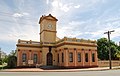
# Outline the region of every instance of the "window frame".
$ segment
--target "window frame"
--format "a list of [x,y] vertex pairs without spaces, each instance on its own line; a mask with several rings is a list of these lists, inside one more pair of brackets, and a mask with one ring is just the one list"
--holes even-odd
[[36,63],[38,62],[38,56],[39,55],[35,54],[33,56],[33,62]]
[[78,62],[81,62],[81,53],[78,53],[77,56],[78,60],[77,58]]
[[28,54],[24,53],[22,55],[22,62],[26,62],[27,60],[27,55]]
[[88,53],[85,53],[85,62],[89,62],[88,59]]
[[73,62],[73,53],[71,51],[69,54],[69,62]]
[[95,53],[92,53],[92,62],[95,62]]

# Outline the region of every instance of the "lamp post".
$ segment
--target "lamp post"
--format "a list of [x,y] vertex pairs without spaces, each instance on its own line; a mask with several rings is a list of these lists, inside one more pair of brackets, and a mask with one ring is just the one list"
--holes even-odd
[[112,69],[111,57],[111,53],[110,42],[110,36],[111,32],[114,32],[114,30],[106,32],[103,34],[108,34],[108,43],[109,55],[109,68]]

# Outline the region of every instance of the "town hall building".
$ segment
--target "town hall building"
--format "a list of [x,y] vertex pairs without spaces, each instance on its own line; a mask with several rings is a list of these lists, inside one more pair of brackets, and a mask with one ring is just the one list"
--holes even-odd
[[30,40],[28,41],[19,39],[17,45],[16,43],[17,49],[17,65],[18,67],[27,66],[34,66],[38,65],[43,66],[56,66],[69,68],[74,67],[72,68],[81,67],[94,67],[98,66],[97,48],[97,44],[96,41],[90,40],[81,39],[73,38],[63,37],[65,38],[61,39],[56,36],[57,32],[56,27],[57,26],[56,24],[58,20],[53,16],[50,14],[47,16],[43,15],[45,16],[40,17],[39,23],[40,25],[40,42]]

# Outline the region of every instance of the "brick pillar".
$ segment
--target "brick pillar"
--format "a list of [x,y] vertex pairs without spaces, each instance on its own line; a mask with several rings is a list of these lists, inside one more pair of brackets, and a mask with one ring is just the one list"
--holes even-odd
[[21,50],[18,50],[17,53],[17,65],[18,67],[20,63],[19,56],[20,56],[19,53],[20,55],[19,51]]
[[82,66],[84,66],[85,62],[85,52],[86,51],[82,50],[82,58],[81,56],[82,60]]
[[32,54],[31,56],[32,53],[31,52],[33,51],[29,50],[29,58],[27,59],[32,60]]
[[78,50],[74,49],[74,64],[75,62],[74,66],[77,66],[77,51]]
[[97,51],[95,51],[95,62],[98,67],[98,62]]
[[60,49],[59,56],[59,65],[62,66],[62,54]]
[[89,50],[89,64],[91,67],[92,63],[92,52],[93,51]]
[[68,48],[64,48],[65,56],[64,58],[65,62],[65,66],[68,66],[68,58],[69,60],[68,56],[69,56],[68,52]]
[[42,56],[41,55],[42,51],[40,50],[38,53],[38,62],[39,60],[38,64],[42,63]]

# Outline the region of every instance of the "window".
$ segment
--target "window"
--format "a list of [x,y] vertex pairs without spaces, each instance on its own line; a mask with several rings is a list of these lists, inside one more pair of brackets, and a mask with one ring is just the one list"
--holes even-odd
[[23,53],[22,56],[22,62],[26,62],[27,57],[26,59],[26,53]]
[[62,62],[64,62],[64,54],[62,52]]
[[85,62],[88,62],[88,53],[85,53]]
[[95,62],[95,55],[96,54],[92,53],[92,62]]
[[73,62],[73,53],[71,51],[69,54],[69,62]]
[[34,63],[37,63],[37,54],[34,54]]
[[78,53],[78,62],[81,62],[81,53]]
[[58,55],[58,64],[59,62],[59,53]]
[[78,42],[80,42],[80,39],[75,40]]

